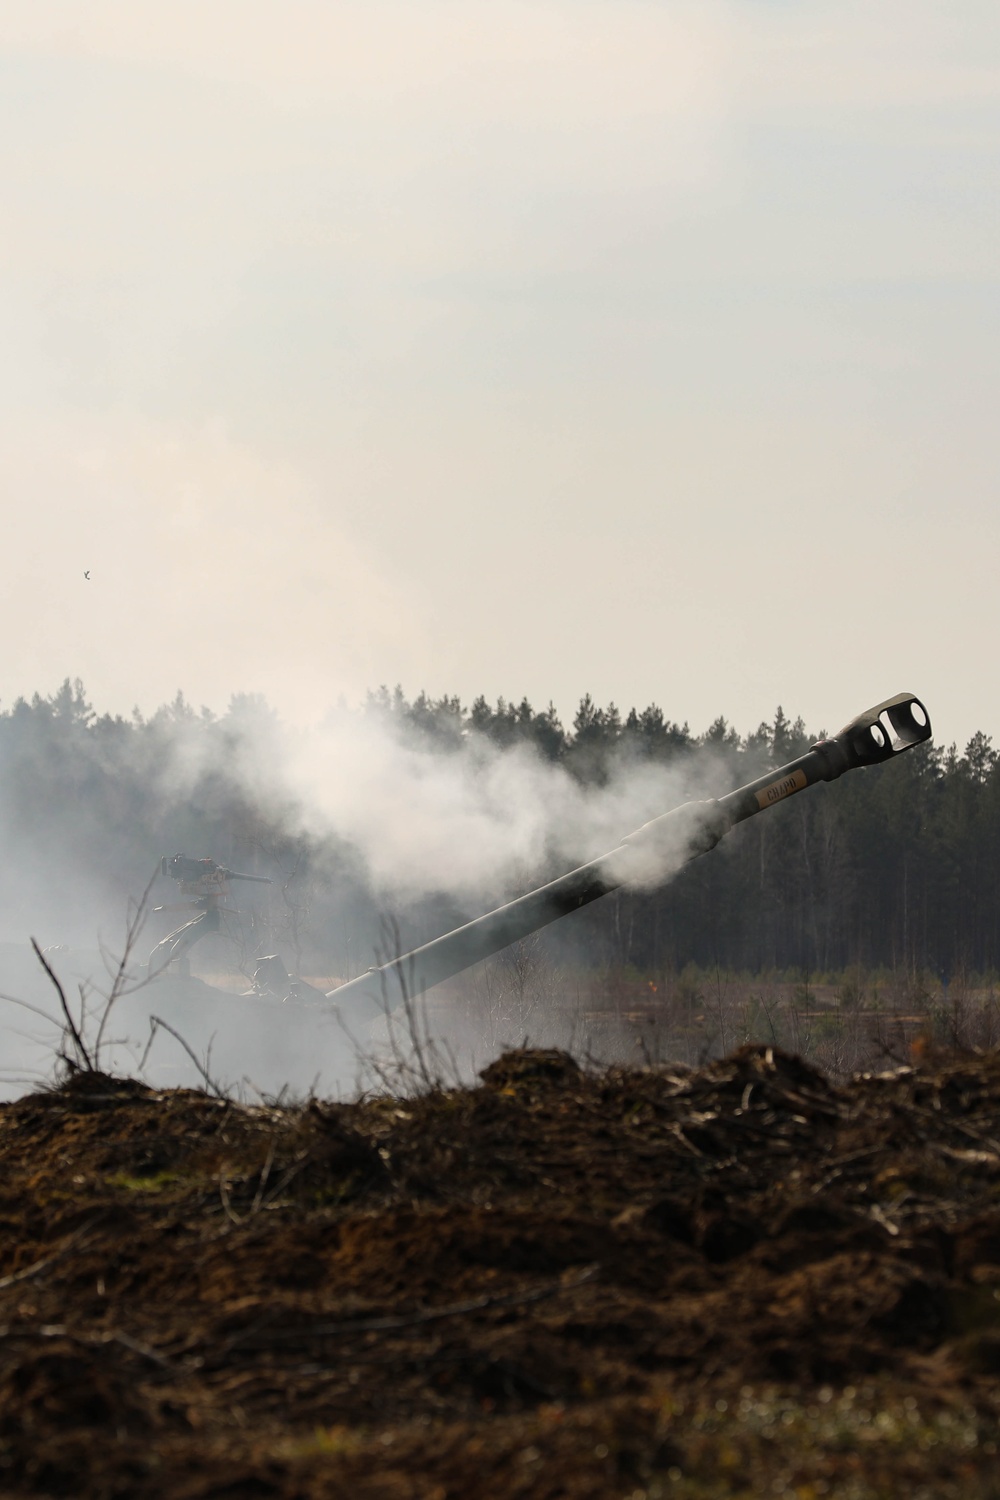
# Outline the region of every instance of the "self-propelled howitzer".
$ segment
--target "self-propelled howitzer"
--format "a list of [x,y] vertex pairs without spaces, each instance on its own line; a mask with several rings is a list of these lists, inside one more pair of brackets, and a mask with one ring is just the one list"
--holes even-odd
[[399,1003],[404,995],[417,995],[562,917],[624,885],[649,888],[661,883],[688,861],[710,850],[732,827],[817,782],[835,780],[848,770],[880,764],[931,738],[929,715],[918,698],[903,692],[858,716],[832,737],[818,741],[802,756],[719,799],[689,802],[642,825],[616,848],[555,880],[357,978],[328,993],[346,1021],[372,1018]]

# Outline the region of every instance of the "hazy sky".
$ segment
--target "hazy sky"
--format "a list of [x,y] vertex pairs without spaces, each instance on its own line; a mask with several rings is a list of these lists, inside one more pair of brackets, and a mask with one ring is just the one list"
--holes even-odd
[[178,690],[221,710],[232,691],[264,691],[288,717],[308,719],[372,686],[554,700],[568,721],[581,694],[662,708],[700,730],[720,711],[748,730],[780,703],[827,729],[903,687],[924,696],[940,739],[964,741],[977,726],[999,737],[998,574],[1000,11],[995,0],[697,0],[30,0],[0,0],[0,473],[5,509],[0,702],[80,676],[99,709],[152,708]]

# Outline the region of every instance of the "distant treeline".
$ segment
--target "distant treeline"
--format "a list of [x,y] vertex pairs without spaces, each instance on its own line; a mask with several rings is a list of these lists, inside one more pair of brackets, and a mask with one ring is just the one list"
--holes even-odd
[[[980,733],[964,749],[922,746],[888,766],[856,772],[791,799],[737,829],[714,851],[654,894],[612,896],[570,920],[593,959],[646,971],[680,970],[689,962],[740,970],[841,970],[852,965],[924,968],[943,975],[1000,970],[1000,768],[989,738]],[[235,697],[223,716],[193,710],[181,696],[149,717],[97,715],[79,682],[66,682],[54,696],[20,700],[0,715],[0,824],[6,856],[0,871],[3,937],[20,937],[45,914],[55,940],[77,940],[108,902],[141,888],[157,855],[180,850],[276,874],[260,942],[275,935],[293,946],[295,961],[332,972],[367,964],[379,906],[355,851],[294,832],[277,793],[266,785],[268,758],[278,733],[276,716],[259,697]],[[411,743],[447,756],[478,733],[503,748],[525,743],[587,785],[600,785],[627,765],[655,762],[682,768],[708,746],[721,791],[799,755],[816,736],[778,709],[773,720],[742,736],[722,717],[699,735],[653,706],[624,714],[585,697],[568,729],[553,708],[478,699],[467,709],[454,697],[414,699],[380,688],[358,712],[378,716]],[[424,937],[445,912],[428,907],[414,930]]]
[[[690,961],[749,971],[798,968],[816,973],[855,965],[927,968],[946,977],[958,972],[992,972],[1000,968],[1000,766],[988,735],[975,733],[963,753],[932,744],[913,750],[888,766],[860,771],[791,799],[735,830],[710,857],[696,861],[663,889],[651,895],[609,898],[586,915],[602,934],[608,956],[643,970],[681,968]],[[528,702],[490,705],[481,697],[464,714],[458,700],[392,697],[383,691],[373,699],[383,711],[398,714],[443,744],[470,725],[503,745],[524,739],[586,781],[604,780],[617,759],[675,762],[709,745],[728,767],[732,787],[800,755],[818,736],[777,709],[774,719],[743,737],[721,716],[702,735],[668,719],[656,705],[622,715],[613,703],[602,709],[585,696],[568,731],[551,707],[537,714]]]

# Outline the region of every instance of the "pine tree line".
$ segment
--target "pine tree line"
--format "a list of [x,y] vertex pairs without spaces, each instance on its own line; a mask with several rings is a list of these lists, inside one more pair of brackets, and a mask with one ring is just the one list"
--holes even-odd
[[[688,961],[753,972],[776,969],[836,970],[853,965],[908,967],[941,973],[1000,971],[1000,767],[989,737],[978,732],[963,751],[923,745],[888,765],[854,773],[785,802],[734,831],[710,857],[696,861],[661,891],[609,898],[572,920],[597,958],[643,970],[681,969]],[[355,852],[346,845],[321,849],[290,833],[277,795],[257,796],[244,772],[247,745],[266,763],[278,718],[259,697],[236,697],[223,716],[193,710],[181,696],[148,718],[96,714],[79,683],[66,683],[54,696],[20,700],[0,715],[0,825],[7,857],[0,873],[2,935],[9,939],[34,929],[39,904],[74,937],[99,914],[94,891],[123,897],[141,888],[158,854],[185,851],[275,872],[288,910],[305,909],[318,963],[330,932],[349,933],[359,954],[376,926],[377,904]],[[773,720],[742,736],[721,717],[700,735],[666,717],[657,705],[625,713],[584,697],[568,730],[551,704],[539,712],[528,702],[417,698],[380,688],[361,708],[430,753],[457,754],[470,735],[481,735],[504,751],[522,744],[587,785],[599,786],[629,766],[646,763],[685,768],[708,748],[720,792],[800,754],[816,736],[778,709]]]

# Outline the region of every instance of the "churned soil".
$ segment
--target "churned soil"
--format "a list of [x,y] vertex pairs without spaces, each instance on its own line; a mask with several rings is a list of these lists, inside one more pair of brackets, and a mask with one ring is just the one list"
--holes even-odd
[[3,1496],[238,1497],[463,1500],[467,1497],[701,1497],[721,1495],[986,1497],[1000,1495],[1000,1055],[945,1058],[840,1085],[778,1049],[752,1046],[706,1068],[584,1071],[562,1052],[514,1051],[490,1066],[475,1089],[432,1088],[350,1104],[253,1107],[191,1091],[158,1092],[93,1073],[0,1107],[0,1488]]

